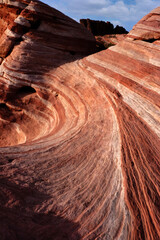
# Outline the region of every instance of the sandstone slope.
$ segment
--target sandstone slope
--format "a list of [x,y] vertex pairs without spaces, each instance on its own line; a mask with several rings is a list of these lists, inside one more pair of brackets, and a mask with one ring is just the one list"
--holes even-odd
[[37,1],[8,1],[2,0],[0,6],[7,9],[7,18],[3,16],[4,25],[1,30],[0,47],[0,54],[2,61],[0,68],[0,125],[1,129],[0,144],[0,238],[5,240],[12,239],[24,240],[37,239],[46,240],[77,239],[132,240],[158,240],[160,236],[159,194],[160,190],[159,164],[160,154],[160,68],[160,8],[155,9],[138,23],[123,41],[107,50],[83,58],[81,57],[94,51],[95,43],[94,37],[80,25],[59,12]]

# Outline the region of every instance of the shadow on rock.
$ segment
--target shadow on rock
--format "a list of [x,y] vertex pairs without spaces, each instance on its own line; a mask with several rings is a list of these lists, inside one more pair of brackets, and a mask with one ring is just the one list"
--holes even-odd
[[[82,239],[78,232],[79,224],[73,222],[60,216],[58,216],[54,210],[47,213],[37,213],[34,209],[40,205],[43,206],[44,201],[46,201],[51,197],[42,193],[41,193],[32,187],[21,187],[14,183],[12,183],[7,179],[1,179],[0,186],[0,227],[0,239],[3,240],[51,240],[61,240],[66,239],[71,240],[77,240]],[[56,209],[56,206],[53,207]]]

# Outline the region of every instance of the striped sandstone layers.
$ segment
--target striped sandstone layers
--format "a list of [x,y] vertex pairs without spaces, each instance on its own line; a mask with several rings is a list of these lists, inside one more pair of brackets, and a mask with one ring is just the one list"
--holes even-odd
[[[158,240],[160,236],[159,221],[159,195],[160,121],[160,43],[160,8],[155,9],[138,23],[123,41],[107,50],[82,58],[95,50],[95,40],[84,28],[59,12],[37,1],[1,1],[1,6],[8,9],[7,16],[12,15],[15,21],[4,20],[3,31],[1,28],[0,49],[1,62],[0,71],[0,124],[1,128],[0,149],[0,237],[5,240],[12,239],[38,239],[42,240],[81,239],[89,240],[96,239],[110,240],[114,239],[125,240]],[[15,13],[13,9],[18,6],[19,11]],[[13,16],[8,6],[12,6]]]

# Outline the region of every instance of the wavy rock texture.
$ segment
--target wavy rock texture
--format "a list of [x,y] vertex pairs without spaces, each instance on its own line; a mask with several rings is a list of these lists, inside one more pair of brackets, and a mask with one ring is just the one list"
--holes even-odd
[[55,239],[76,239],[135,240],[139,239],[156,240],[160,238],[159,192],[160,122],[160,48],[159,44],[160,34],[159,26],[160,18],[160,7],[154,10],[139,22],[123,41],[107,50],[83,58],[81,57],[94,50],[95,39],[84,28],[54,9],[35,1],[1,1],[1,6],[14,9],[13,5],[21,9],[13,22],[4,23],[0,41],[2,62],[0,70],[1,97],[0,112],[1,135],[0,140],[0,172],[0,233],[1,239]]

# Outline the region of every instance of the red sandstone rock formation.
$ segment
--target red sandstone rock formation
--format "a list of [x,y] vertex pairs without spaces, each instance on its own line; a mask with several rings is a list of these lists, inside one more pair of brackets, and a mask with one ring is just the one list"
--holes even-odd
[[44,4],[37,1],[15,1],[1,0],[0,2],[1,4],[0,13],[2,25],[0,27],[0,56],[3,58],[7,56],[12,50],[14,46],[19,44],[19,42],[25,39],[33,38],[37,41],[42,43],[45,42],[46,46],[72,53],[70,55],[78,54],[85,55],[91,53],[95,50],[95,40],[91,33],[87,33],[89,32],[79,24],[63,14],[56,10],[51,8]]
[[[81,26],[54,9],[36,1],[7,1],[1,1],[1,7],[7,11],[3,12],[0,46],[2,61],[0,68],[0,127],[1,131],[0,140],[0,239],[7,240],[28,240],[35,239],[42,240],[81,239],[90,240],[94,239],[145,240],[158,240],[160,236],[159,198],[160,186],[159,168],[160,146],[160,52],[159,44],[160,34],[159,28],[160,16],[160,7],[154,10],[137,24],[125,39],[115,46],[103,51],[84,58],[80,60],[79,58],[94,50],[94,38]],[[9,16],[13,16],[14,22]]]

